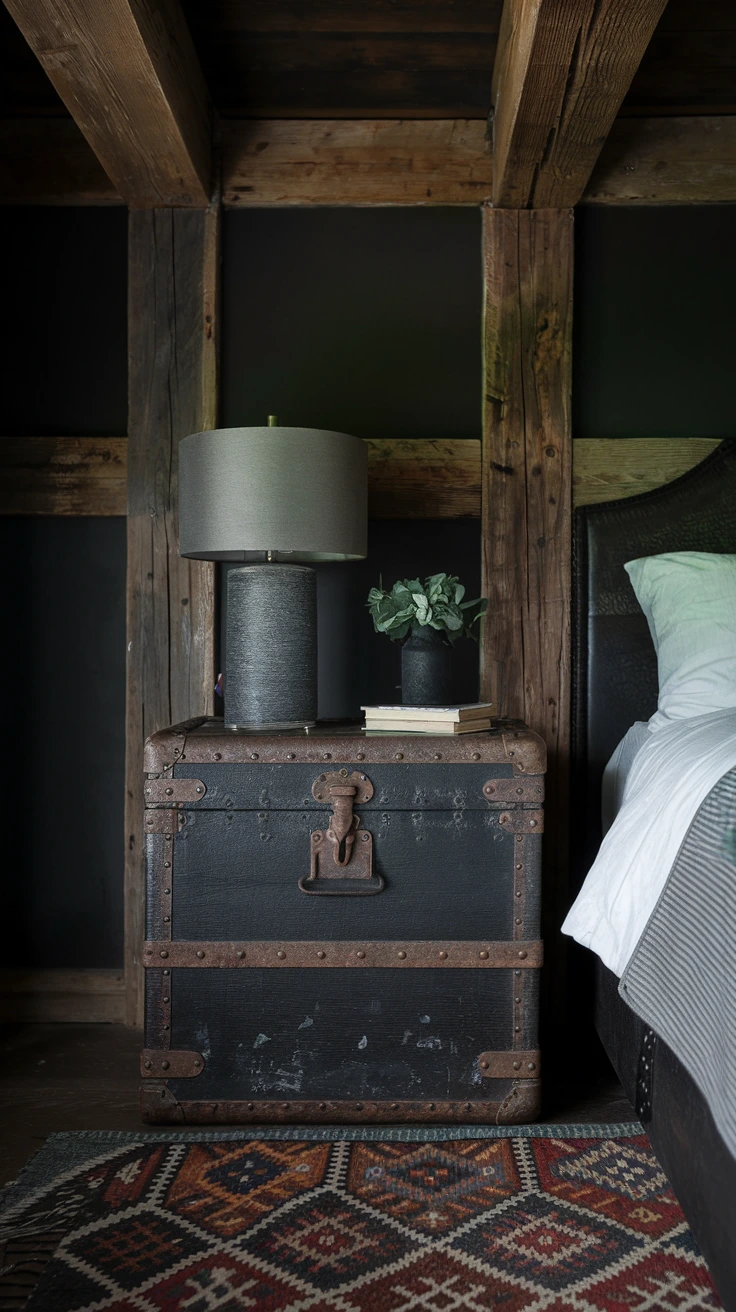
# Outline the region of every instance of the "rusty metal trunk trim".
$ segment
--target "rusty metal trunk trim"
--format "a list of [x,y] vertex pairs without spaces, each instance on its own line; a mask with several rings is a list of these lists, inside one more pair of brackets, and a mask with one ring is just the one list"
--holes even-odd
[[146,941],[143,950],[144,965],[156,968],[220,968],[259,967],[290,968],[407,968],[537,969],[543,964],[542,940],[476,941],[395,941],[372,942],[350,941],[200,941]]
[[[411,1101],[366,1100],[250,1101],[246,1100],[202,1101],[178,1100],[164,1084],[149,1084],[141,1089],[141,1111],[144,1121],[153,1124],[230,1124],[297,1123],[311,1122],[331,1124],[372,1123],[386,1124],[411,1122],[448,1124],[453,1123],[499,1124],[522,1123],[509,1118],[513,1101],[524,1114],[534,1100],[538,1103],[539,1081],[523,1081],[501,1100]],[[523,1085],[533,1088],[532,1098],[523,1096]]]
[[521,809],[511,812],[502,812],[499,816],[499,825],[503,828],[518,835],[531,834],[542,834],[544,830],[544,810]]
[[479,763],[511,765],[514,774],[543,775],[546,768],[546,749],[543,740],[518,721],[496,721],[490,730],[466,735],[384,734],[372,737],[359,727],[339,728],[321,725],[301,736],[293,731],[283,734],[225,731],[222,719],[213,719],[189,721],[152,735],[146,742],[144,769],[149,774],[162,774],[181,762],[190,764],[229,763],[310,763],[323,769],[349,763],[354,768],[398,761],[409,763]]
[[142,1050],[140,1058],[140,1069],[142,1077],[147,1079],[194,1078],[202,1074],[206,1064],[201,1054],[195,1051],[178,1049],[153,1049],[147,1048]]
[[541,1054],[539,1050],[514,1050],[510,1051],[490,1050],[481,1053],[477,1059],[477,1063],[481,1076],[485,1078],[500,1079],[538,1078],[541,1070]]
[[540,806],[544,799],[544,776],[532,776],[528,778],[521,778],[515,775],[511,778],[491,778],[483,785],[483,795],[489,803],[494,804],[521,806],[532,804]]
[[171,837],[182,830],[186,822],[185,812],[176,808],[160,808],[145,811],[144,828],[146,834],[163,834]]
[[195,803],[203,799],[207,791],[206,786],[202,780],[184,777],[178,778],[152,778],[145,779],[144,788],[144,800],[147,807],[160,804],[167,805],[179,805],[187,803]]

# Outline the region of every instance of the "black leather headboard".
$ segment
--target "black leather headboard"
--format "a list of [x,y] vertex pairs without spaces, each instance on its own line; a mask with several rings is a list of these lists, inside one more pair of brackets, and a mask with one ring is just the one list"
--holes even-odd
[[623,566],[625,562],[638,557],[672,551],[736,552],[736,439],[729,439],[683,477],[650,492],[621,500],[581,507],[575,512],[573,542],[572,835],[575,891],[595,855],[600,839],[600,796],[602,771],[618,742],[635,721],[648,719],[657,706],[657,676],[656,659],[648,627]]

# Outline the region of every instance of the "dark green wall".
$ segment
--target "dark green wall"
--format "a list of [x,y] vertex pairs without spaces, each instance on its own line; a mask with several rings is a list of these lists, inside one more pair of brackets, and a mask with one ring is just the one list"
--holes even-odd
[[733,316],[736,303],[736,206],[629,208],[589,207],[575,211],[575,297],[573,373],[573,431],[577,437],[726,437],[736,435],[736,401]]

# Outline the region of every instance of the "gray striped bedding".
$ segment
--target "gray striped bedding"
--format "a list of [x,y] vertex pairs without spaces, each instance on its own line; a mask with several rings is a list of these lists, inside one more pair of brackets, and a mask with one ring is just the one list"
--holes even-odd
[[736,1156],[736,768],[725,774],[702,803],[686,835],[661,896],[620,980],[619,991],[626,1002],[672,1049],[704,1095],[720,1133],[731,1152]]

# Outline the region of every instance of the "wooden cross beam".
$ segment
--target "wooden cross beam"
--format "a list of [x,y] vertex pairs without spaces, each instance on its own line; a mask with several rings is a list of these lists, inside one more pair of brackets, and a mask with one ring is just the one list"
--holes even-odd
[[501,208],[564,208],[576,205],[581,199],[597,159],[667,0],[505,0],[493,77],[493,205]]
[[177,0],[6,0],[6,5],[121,198],[133,208],[164,206],[206,207],[210,199],[211,127],[208,94],[192,40]]

